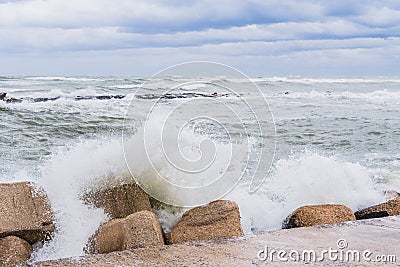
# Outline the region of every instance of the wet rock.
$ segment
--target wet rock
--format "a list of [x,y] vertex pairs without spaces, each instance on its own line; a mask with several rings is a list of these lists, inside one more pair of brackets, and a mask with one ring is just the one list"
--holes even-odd
[[181,219],[178,223],[168,235],[168,243],[171,244],[188,242],[192,241],[209,240],[219,238],[229,238],[243,235],[243,232],[240,221],[240,214],[238,206],[235,202],[224,200],[219,200],[209,203],[208,205],[194,208],[184,213]]
[[130,215],[128,217],[121,219],[114,219],[101,225],[94,235],[90,238],[85,250],[88,253],[108,253],[114,251],[123,251],[123,250],[140,248],[152,246],[160,246],[164,245],[164,240],[161,226],[155,214],[149,211],[141,211]]
[[291,214],[287,217],[283,223],[283,228],[288,229],[288,228],[303,227],[326,224],[334,224],[336,223],[355,220],[355,217],[351,209],[343,205],[331,204],[326,204],[324,205],[319,205],[303,206],[297,209]]
[[188,98],[195,98],[199,97],[208,98],[223,97],[234,96],[232,93],[232,95],[225,93],[216,93],[218,92],[208,93],[188,92],[184,92],[182,93],[176,93],[156,94],[151,94],[135,95],[136,98],[143,99],[151,100],[158,99],[167,99]]
[[124,184],[110,188],[88,193],[83,196],[84,201],[88,204],[92,204],[98,208],[103,208],[105,212],[113,219],[120,218],[124,218],[131,214],[139,211],[146,210],[150,211],[151,209],[150,201],[148,196],[138,185],[131,183],[133,184]]
[[356,215],[357,220],[375,218],[377,218],[389,216],[400,215],[400,197],[396,198],[388,201],[374,206],[369,207],[365,209],[355,212],[355,217]]
[[0,240],[0,266],[12,266],[25,263],[30,257],[32,252],[32,248],[28,242],[18,237],[14,236],[8,236]]
[[[38,97],[40,98],[25,97],[20,99],[12,97],[11,97],[6,93],[0,92],[0,101],[4,101],[7,103],[19,103],[23,102],[23,101],[36,103],[41,102],[55,101],[61,98],[60,96],[54,97]],[[93,96],[82,96],[68,97],[66,98],[72,99],[76,101],[87,100],[95,100],[93,99],[100,100],[121,99],[125,98],[125,95],[95,95]]]
[[49,238],[55,229],[53,222],[53,215],[47,198],[43,190],[38,188],[33,184],[26,182],[19,183],[0,184],[0,238],[13,235],[21,238],[27,241],[31,244]]

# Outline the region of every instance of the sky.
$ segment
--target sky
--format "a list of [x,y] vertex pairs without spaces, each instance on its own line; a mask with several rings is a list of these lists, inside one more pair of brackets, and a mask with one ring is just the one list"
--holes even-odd
[[188,1],[168,0],[163,1],[151,0],[47,0],[11,1],[0,0],[0,75],[118,75],[149,76],[171,65],[191,61],[214,61],[232,66],[250,76],[296,76],[321,77],[400,76],[400,1],[396,0],[345,0],[328,1],[316,0],[208,0]]

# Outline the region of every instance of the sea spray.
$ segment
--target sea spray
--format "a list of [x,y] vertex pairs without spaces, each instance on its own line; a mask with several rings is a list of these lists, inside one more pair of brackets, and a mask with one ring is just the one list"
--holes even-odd
[[[239,203],[242,215],[242,223],[247,233],[276,229],[280,228],[283,219],[299,206],[307,204],[321,204],[327,202],[346,204],[354,210],[384,201],[384,197],[379,193],[385,189],[400,190],[399,155],[399,110],[400,96],[398,79],[312,79],[294,77],[290,78],[264,78],[254,79],[270,103],[277,123],[277,155],[273,170],[262,187],[254,194],[249,194],[246,180],[227,196]],[[82,255],[86,240],[95,230],[99,223],[107,219],[102,210],[83,205],[80,196],[83,191],[131,179],[125,165],[120,134],[126,109],[133,97],[133,90],[145,80],[131,77],[38,77],[32,78],[14,77],[0,80],[1,85],[11,96],[20,97],[63,96],[58,101],[44,103],[22,103],[11,105],[0,102],[1,115],[0,156],[3,167],[0,171],[1,182],[30,180],[39,182],[47,191],[55,211],[57,230],[53,239],[35,253],[35,259],[55,258]],[[71,96],[95,94],[125,94],[127,99],[104,101],[74,101],[67,98]],[[167,209],[156,211],[167,232],[176,223],[181,213]],[[158,80],[157,90],[146,90],[145,94],[159,94],[173,80],[181,79],[172,77]],[[139,105],[135,120],[146,115],[147,110],[141,109],[142,100],[135,99]],[[149,169],[134,175],[154,176],[154,170]],[[169,172],[168,167],[161,164],[155,167]],[[307,148],[319,153],[301,152]],[[166,100],[164,104],[169,105],[176,100]],[[118,137],[107,138],[111,132]],[[75,141],[71,147],[65,145]],[[41,161],[48,158],[45,165]],[[292,150],[296,153],[289,157]],[[40,164],[40,173],[36,170]],[[192,150],[194,157],[197,151]]]
[[[204,126],[203,128],[197,123],[192,126],[184,125],[177,134],[175,127],[164,127],[163,118],[164,112],[160,112],[147,121],[145,131],[139,129],[137,134],[131,137],[125,138],[124,147],[126,161],[132,174],[143,189],[157,199],[170,204],[173,203],[177,206],[188,206],[187,203],[193,203],[196,195],[200,201],[207,200],[201,203],[205,204],[217,198],[212,198],[213,195],[223,196],[238,182],[246,165],[246,150],[247,146],[232,142],[231,137],[223,135],[218,131],[212,128],[210,124],[199,124]],[[194,189],[202,190],[203,194],[198,194]],[[204,147],[205,143],[212,144]],[[202,160],[202,167],[198,168]],[[169,146],[168,153],[165,147]]]
[[280,229],[283,220],[295,209],[303,205],[311,205],[333,203],[346,205],[354,211],[381,202],[385,201],[385,197],[374,181],[372,171],[356,163],[344,162],[333,156],[329,157],[306,151],[301,154],[284,159],[279,160],[275,163],[273,172],[258,192],[254,194],[248,194],[245,184],[239,185],[226,197],[239,203],[243,227],[246,233]]
[[[129,137],[127,141],[137,149],[134,158],[126,159],[121,138],[112,137],[83,140],[52,155],[45,164],[41,166],[39,178],[35,180],[46,190],[55,214],[56,232],[52,240],[46,243],[44,247],[36,250],[33,257],[35,261],[83,255],[83,249],[88,239],[95,231],[100,224],[108,219],[102,210],[84,204],[81,197],[85,192],[112,186],[119,183],[134,181],[129,171],[135,176],[144,176],[148,179],[155,179],[154,186],[157,186],[157,171],[178,181],[186,179],[161,157],[162,153],[160,146],[149,146],[145,152],[139,149],[144,137],[138,134]],[[296,208],[303,205],[334,203],[343,204],[355,210],[384,201],[384,197],[373,180],[373,172],[357,163],[346,162],[337,157],[328,157],[306,151],[275,162],[272,172],[264,184],[256,193],[250,194],[248,190],[248,181],[244,180],[225,197],[238,203],[241,211],[243,230],[248,234],[281,228],[282,221]],[[172,208],[165,205],[160,205],[154,209],[166,233],[170,231],[185,210]],[[195,158],[199,155],[198,144],[204,138],[197,135],[189,128],[181,136],[180,142],[188,157]],[[125,160],[135,160],[137,168],[129,170]],[[165,194],[175,198],[174,191],[167,188],[158,188]],[[146,153],[152,155],[156,160],[151,164],[145,159]],[[217,142],[221,152],[230,145]],[[223,169],[222,165],[213,167]]]
[[[243,228],[247,234],[270,230],[280,229],[283,219],[296,208],[302,205],[334,203],[344,204],[355,210],[383,201],[384,197],[373,182],[371,172],[367,169],[356,163],[343,162],[334,157],[326,157],[313,153],[306,152],[302,154],[279,160],[275,163],[273,172],[260,190],[253,194],[249,194],[247,182],[241,183],[224,198],[238,202],[241,211]],[[47,192],[55,213],[57,229],[53,239],[46,243],[44,247],[35,252],[33,260],[42,260],[83,255],[83,249],[88,239],[102,222],[106,221],[107,217],[101,209],[96,209],[83,203],[81,199],[82,194],[85,190],[110,186],[117,183],[132,181],[127,169],[124,158],[121,139],[106,139],[88,140],[77,143],[71,148],[63,152],[54,154],[46,164],[41,167],[41,178],[37,181]],[[185,209],[164,209],[161,204],[155,211],[167,233],[174,226]],[[134,173],[134,175],[151,175],[154,169],[143,166],[142,173]],[[169,166],[158,166],[162,169],[167,170]],[[148,153],[159,153],[159,151],[148,151]],[[133,142],[139,141],[132,137]],[[179,180],[184,177],[174,177]]]
[[44,260],[83,255],[83,249],[88,239],[102,222],[106,221],[107,217],[102,210],[85,205],[81,199],[82,192],[92,186],[98,186],[103,183],[102,178],[109,176],[120,177],[126,171],[121,151],[121,147],[117,140],[87,140],[76,144],[73,148],[53,155],[47,163],[43,165],[40,172],[41,176],[38,181],[47,193],[53,209],[55,217],[56,231],[52,240],[46,243],[42,249],[36,251],[33,258],[36,260]]
[[[40,249],[35,252],[33,258],[36,261],[83,255],[83,249],[88,239],[95,231],[100,224],[108,219],[103,210],[85,204],[82,197],[86,191],[101,189],[123,183],[135,182],[127,167],[121,138],[99,138],[95,139],[83,140],[54,153],[40,169],[38,178],[33,179],[41,185],[46,191],[55,215],[56,232],[52,240],[48,242]],[[157,172],[161,171],[164,175],[172,177],[178,182],[186,177],[178,175],[174,168],[160,158],[151,164],[145,159],[147,153],[154,155],[162,155],[162,147],[152,146],[145,152],[139,149],[144,137],[138,134],[130,137],[128,143],[137,149],[135,158],[127,159],[136,161],[136,168],[131,170],[134,177],[144,177],[153,181],[153,186],[157,187]],[[168,232],[178,219],[184,210],[161,205],[156,211],[164,228]],[[182,136],[182,144],[187,150],[190,146],[191,151],[186,151],[188,156],[196,157],[199,152],[195,144],[202,139],[194,135],[193,131],[188,130]],[[176,197],[175,192],[167,188],[158,189],[169,197]],[[220,144],[221,148],[229,144]],[[184,198],[189,196],[179,196]]]

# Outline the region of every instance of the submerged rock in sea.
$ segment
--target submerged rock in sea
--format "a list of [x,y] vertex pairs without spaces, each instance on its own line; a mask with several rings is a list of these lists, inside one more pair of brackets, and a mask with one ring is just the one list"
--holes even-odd
[[55,228],[53,222],[53,215],[46,195],[43,190],[38,188],[33,184],[26,182],[19,182],[21,183],[0,184],[0,238],[13,235],[21,238],[29,242],[30,244],[47,239],[54,232]]
[[32,248],[28,242],[18,237],[14,236],[9,236],[4,238],[0,239],[0,266],[12,266],[22,264],[29,260],[32,252]]
[[352,221],[356,219],[351,209],[343,205],[331,204],[327,204],[323,205],[318,205],[304,206],[300,207],[287,217],[283,223],[283,228],[287,229],[291,228],[300,227],[306,227],[310,226],[328,224],[333,224],[348,221]]
[[194,208],[184,213],[181,219],[178,223],[168,235],[167,239],[169,244],[181,243],[195,241],[216,239],[217,238],[226,238],[235,237],[243,235],[243,232],[240,221],[240,214],[238,206],[234,201],[219,200],[209,203],[208,205]]
[[375,218],[377,218],[389,216],[400,215],[400,197],[396,198],[388,201],[374,206],[369,207],[365,209],[355,212],[355,217],[356,215],[357,220]]
[[98,208],[103,208],[105,212],[109,215],[111,219],[124,218],[129,215],[139,211],[146,210],[150,211],[151,209],[150,201],[148,196],[137,184],[132,183],[130,184],[124,184],[88,193],[83,196],[84,201],[88,204],[92,204]]
[[128,217],[121,219],[114,219],[101,225],[94,235],[90,238],[85,250],[88,253],[107,253],[115,251],[123,251],[123,250],[140,248],[152,246],[160,246],[164,245],[164,241],[162,229],[159,221],[154,213],[149,211],[142,211],[129,215]]

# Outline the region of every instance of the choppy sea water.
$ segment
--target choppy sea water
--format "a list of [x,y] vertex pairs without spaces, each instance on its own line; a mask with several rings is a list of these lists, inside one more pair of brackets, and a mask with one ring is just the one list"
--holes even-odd
[[[400,79],[377,78],[337,79],[276,78],[252,78],[268,101],[275,120],[276,132],[276,152],[272,169],[262,187],[255,194],[249,194],[244,182],[239,184],[226,198],[237,201],[241,210],[243,229],[249,234],[261,231],[279,229],[284,218],[299,206],[308,204],[341,203],[355,210],[386,200],[381,192],[386,189],[400,190]],[[0,90],[16,98],[43,97],[61,97],[55,101],[35,103],[26,102],[9,104],[0,101],[0,161],[0,182],[33,180],[45,188],[55,211],[57,230],[53,240],[36,250],[33,260],[39,260],[81,255],[87,239],[107,217],[101,210],[84,205],[80,199],[81,194],[89,188],[127,179],[129,175],[123,152],[124,116],[132,100],[138,108],[137,116],[129,117],[129,123],[139,127],[148,110],[140,110],[141,105],[145,106],[146,100],[134,98],[136,90],[147,80],[141,78],[125,77],[0,77]],[[183,83],[178,76],[153,81],[158,89],[141,89],[144,93],[153,94],[162,93],[169,83]],[[73,96],[127,95],[122,99],[75,101]],[[157,211],[166,230],[176,222],[177,216],[166,211]],[[194,86],[181,89],[187,92],[212,93],[215,89]],[[183,99],[166,99],[159,103],[167,107],[175,104]],[[203,125],[202,133],[216,132]],[[150,150],[154,154],[159,152]]]

